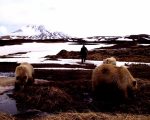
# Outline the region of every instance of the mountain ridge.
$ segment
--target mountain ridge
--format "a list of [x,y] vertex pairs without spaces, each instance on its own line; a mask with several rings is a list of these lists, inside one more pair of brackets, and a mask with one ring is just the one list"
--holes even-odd
[[[24,26],[7,35],[5,35],[6,37],[6,39],[30,39],[37,40],[41,39],[39,40],[43,39],[41,40],[48,39],[68,39],[69,37],[69,36],[61,32],[54,31],[50,31],[45,28],[45,26],[41,25],[28,25]],[[4,35],[3,38],[5,39]]]

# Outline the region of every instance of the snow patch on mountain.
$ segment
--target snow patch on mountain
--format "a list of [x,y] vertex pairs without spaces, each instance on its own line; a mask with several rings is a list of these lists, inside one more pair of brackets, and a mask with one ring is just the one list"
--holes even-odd
[[23,26],[23,27],[11,33],[10,35],[12,39],[15,38],[31,39],[35,39],[33,40],[38,39],[65,39],[69,38],[69,36],[64,34],[65,33],[60,32],[52,31],[47,30],[44,26],[40,25],[39,26],[37,25],[26,25],[28,26]]
[[31,36],[40,34],[40,32],[36,26],[32,26],[26,25],[28,26],[23,26],[22,28],[17,30],[12,33],[11,34],[11,35],[20,36]]

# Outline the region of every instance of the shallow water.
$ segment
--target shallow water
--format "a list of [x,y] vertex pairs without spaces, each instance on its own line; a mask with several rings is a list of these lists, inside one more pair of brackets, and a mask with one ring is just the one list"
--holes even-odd
[[0,72],[0,76],[3,77],[14,77],[14,72]]
[[[21,105],[17,103],[15,99],[11,97],[13,93],[14,87],[15,86],[6,85],[8,86],[1,86],[0,84],[0,112],[2,112],[13,115],[24,114],[28,114],[26,115],[30,114],[31,116],[34,115],[40,115],[40,116],[45,114],[44,112],[33,109],[29,110],[23,107],[25,105]],[[9,73],[6,74],[9,75]]]
[[12,94],[10,91],[9,93],[5,93],[1,95],[0,96],[0,111],[3,112],[14,115],[14,114],[18,114],[19,112],[16,105],[16,101],[8,96],[8,94]]
[[17,104],[15,99],[11,98],[10,96],[12,93],[12,91],[8,91],[10,92],[5,93],[2,95],[0,95],[0,112],[2,112],[13,115],[17,115],[22,116],[20,115],[25,116],[23,115],[30,116],[36,116],[34,115],[39,116],[44,116],[48,114],[48,113],[40,111],[41,110],[31,109],[27,109],[17,108]]

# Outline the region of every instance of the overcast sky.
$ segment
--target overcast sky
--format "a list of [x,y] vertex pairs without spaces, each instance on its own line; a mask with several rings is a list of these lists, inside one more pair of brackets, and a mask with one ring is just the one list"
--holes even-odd
[[60,31],[70,35],[82,37],[82,36],[105,35],[122,35],[135,34],[139,34],[143,33],[150,34],[150,0],[0,0],[0,34],[6,34],[15,30],[24,25],[33,24],[41,25],[45,25],[49,29],[53,31]]

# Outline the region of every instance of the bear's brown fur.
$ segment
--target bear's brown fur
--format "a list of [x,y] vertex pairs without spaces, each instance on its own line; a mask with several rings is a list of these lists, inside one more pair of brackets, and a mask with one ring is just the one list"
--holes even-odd
[[[96,92],[103,87],[105,89],[110,89],[110,91],[113,91],[113,90],[111,90],[112,86],[114,86],[112,87],[116,89],[114,90],[120,91],[121,91],[122,95],[124,98],[128,98],[129,94],[129,90],[133,90],[133,92],[136,88],[137,90],[137,83],[136,81],[130,73],[127,68],[123,66],[119,67],[115,66],[111,64],[103,64],[99,66],[94,69],[92,75],[92,88],[93,92]],[[115,94],[114,92],[113,94]]]
[[21,63],[18,67],[17,65],[15,72],[15,76],[16,80],[15,85],[21,86],[30,85],[34,83],[34,70],[32,65],[26,62],[23,63]]
[[109,57],[111,58],[107,58],[103,60],[103,64],[109,64],[116,65],[116,59],[113,57]]

